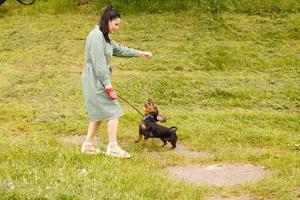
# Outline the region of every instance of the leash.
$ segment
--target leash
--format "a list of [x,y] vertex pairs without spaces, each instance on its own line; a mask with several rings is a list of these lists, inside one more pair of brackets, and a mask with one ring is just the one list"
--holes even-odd
[[[118,94],[117,96],[128,104],[135,110],[143,117],[144,116],[136,107],[129,103],[126,99],[122,97]],[[100,82],[104,89],[105,89],[105,87],[103,83],[101,82]]]
[[[119,96],[120,98],[121,99],[131,106],[134,110],[135,110],[143,117],[145,116],[135,107],[131,104],[125,99],[118,94],[118,98]],[[127,76],[131,78],[134,73],[132,73]],[[118,85],[116,82],[115,85]]]
[[125,99],[118,94],[118,97],[124,101],[128,104],[134,109],[143,117],[144,116],[136,107],[131,104]]

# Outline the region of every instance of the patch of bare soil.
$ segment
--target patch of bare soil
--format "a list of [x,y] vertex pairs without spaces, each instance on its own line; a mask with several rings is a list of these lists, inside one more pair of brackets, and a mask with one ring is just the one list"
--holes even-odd
[[300,199],[300,187],[296,187],[291,194],[293,198],[294,197],[296,199]]
[[197,185],[201,185],[206,184],[204,185],[221,186],[231,186],[246,183],[254,183],[260,181],[265,175],[267,171],[263,168],[248,164],[216,164],[212,165],[198,165],[182,166],[178,166],[168,167],[167,170],[170,175],[170,178],[176,180],[184,180],[193,183]]

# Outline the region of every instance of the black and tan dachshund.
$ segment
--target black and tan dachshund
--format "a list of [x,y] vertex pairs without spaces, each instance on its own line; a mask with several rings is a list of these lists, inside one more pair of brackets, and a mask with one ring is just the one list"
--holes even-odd
[[170,142],[172,146],[171,148],[173,149],[176,147],[177,137],[176,132],[177,128],[176,127],[172,127],[168,128],[157,124],[156,122],[162,122],[162,123],[166,122],[166,120],[159,112],[153,101],[149,98],[145,104],[145,114],[139,126],[139,136],[137,140],[134,141],[138,143],[141,139],[143,135],[144,137],[144,144],[148,144],[147,143],[148,138],[160,138],[163,142],[163,146],[167,145],[167,142]]

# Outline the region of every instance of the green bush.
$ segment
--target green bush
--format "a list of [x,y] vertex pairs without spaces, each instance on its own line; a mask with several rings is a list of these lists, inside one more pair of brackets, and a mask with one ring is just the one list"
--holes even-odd
[[274,13],[278,13],[295,12],[299,10],[300,6],[299,1],[293,0],[227,0],[184,0],[186,1],[178,0],[133,0],[94,0],[92,3],[92,7],[94,11],[98,11],[110,3],[116,7],[120,12],[125,13],[147,12],[152,13],[154,12],[157,13],[165,11],[177,11],[194,10],[203,12],[220,13],[226,11],[233,11],[237,12],[253,14]]
[[[187,11],[192,10],[197,12],[195,13],[210,13],[215,14],[225,12],[227,11],[232,12],[263,15],[274,14],[274,13],[279,14],[294,13],[300,11],[300,2],[296,0],[167,0],[169,1],[163,0],[36,0],[35,4],[24,9],[23,5],[21,11],[25,10],[30,13],[58,13],[73,12],[79,9],[90,12],[94,12],[98,13],[109,4],[112,4],[121,14],[138,13],[151,13],[174,12]],[[15,0],[7,0],[0,8],[0,12],[4,10],[3,7],[14,6],[18,4]]]

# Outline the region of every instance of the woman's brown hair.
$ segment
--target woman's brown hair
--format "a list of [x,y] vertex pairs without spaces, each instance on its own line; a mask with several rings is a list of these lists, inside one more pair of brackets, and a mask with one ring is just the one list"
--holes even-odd
[[99,24],[100,29],[103,34],[106,41],[106,42],[110,43],[109,32],[109,21],[113,20],[117,18],[121,18],[120,14],[114,9],[112,5],[108,5],[101,15],[100,19]]

